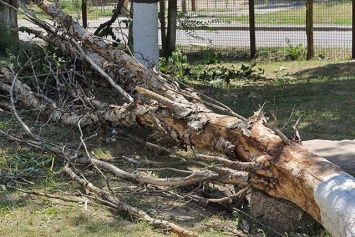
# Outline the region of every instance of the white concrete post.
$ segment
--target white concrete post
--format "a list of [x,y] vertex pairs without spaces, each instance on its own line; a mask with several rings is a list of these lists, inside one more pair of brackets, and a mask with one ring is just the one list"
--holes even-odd
[[158,33],[158,0],[133,0],[133,39],[134,55],[138,61],[144,65],[147,69],[155,67],[158,71],[159,65],[159,56]]

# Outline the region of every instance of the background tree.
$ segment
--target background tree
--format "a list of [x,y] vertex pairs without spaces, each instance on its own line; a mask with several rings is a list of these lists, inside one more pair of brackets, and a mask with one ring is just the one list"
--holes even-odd
[[166,48],[164,51],[164,55],[162,56],[166,57],[171,56],[173,51],[175,50],[176,44],[176,37],[177,17],[177,1],[175,0],[169,0],[168,3],[168,20],[167,31],[166,44]]
[[16,28],[18,24],[17,23],[17,11],[16,9],[18,8],[17,4],[17,0],[4,0],[5,4],[0,2],[0,38],[2,42],[0,45],[0,52],[5,52],[6,48],[10,48],[10,45],[14,45],[13,42],[13,37],[18,38],[18,33],[14,31],[11,31],[12,28]]

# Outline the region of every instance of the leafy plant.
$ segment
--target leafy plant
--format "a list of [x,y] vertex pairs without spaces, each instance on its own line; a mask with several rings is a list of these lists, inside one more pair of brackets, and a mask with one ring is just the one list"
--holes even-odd
[[14,153],[0,154],[0,157],[4,159],[0,163],[0,169],[4,170],[6,174],[6,178],[11,179],[15,178],[20,175],[30,176],[35,175],[46,174],[50,172],[51,166],[53,166],[54,158],[53,156],[45,154],[41,154],[25,152],[21,153],[18,152]]
[[191,80],[195,80],[207,84],[214,85],[212,86],[220,85],[223,83],[229,84],[232,79],[251,79],[255,80],[259,78],[264,73],[264,69],[256,67],[256,63],[251,64],[253,65],[249,65],[243,64],[241,65],[240,69],[236,69],[234,65],[231,68],[224,66],[211,67],[199,65],[185,70],[185,76]]
[[242,77],[250,79],[254,79],[254,80],[258,78],[262,75],[264,74],[265,70],[259,67],[256,67],[256,63],[255,62],[251,65],[247,65],[243,64],[242,63],[239,74],[241,78]]
[[306,53],[306,49],[301,43],[295,46],[294,46],[290,43],[290,39],[286,38],[286,42],[288,46],[287,47],[287,51],[286,60],[290,60],[294,61],[299,60],[303,60],[305,57]]
[[203,54],[203,60],[204,64],[217,64],[221,62],[219,58],[219,53],[218,53],[214,50],[211,50],[207,51],[207,52]]
[[[211,67],[208,65],[200,65],[192,66],[188,63],[187,56],[183,54],[180,50],[176,50],[167,60],[163,58],[160,61],[160,69],[162,73],[169,74],[181,80],[187,80],[197,81],[217,87],[221,87],[224,84],[229,84],[232,79],[251,79],[255,80],[259,78],[264,73],[264,69],[257,67],[255,61],[252,65],[242,64],[240,69],[236,69],[233,64],[232,67],[228,67],[221,65]],[[204,57],[204,64],[215,64],[218,62],[220,62],[218,53],[214,51],[209,51],[211,52]]]
[[237,210],[233,210],[232,214],[233,216],[233,223],[236,225],[234,226],[239,226],[239,225],[241,218],[239,212]]
[[160,70],[164,73],[171,74],[178,78],[179,79],[183,79],[185,72],[185,71],[189,64],[188,63],[187,56],[183,54],[181,50],[175,50],[172,54],[172,56],[167,59],[164,58],[160,60]]

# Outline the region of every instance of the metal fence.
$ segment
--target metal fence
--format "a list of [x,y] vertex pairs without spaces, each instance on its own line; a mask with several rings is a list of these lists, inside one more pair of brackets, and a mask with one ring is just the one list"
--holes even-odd
[[[178,0],[178,17],[177,46],[182,48],[186,51],[197,51],[209,49],[219,50],[228,53],[245,55],[266,53],[270,54],[274,52],[284,55],[288,54],[298,46],[298,49],[305,49],[310,46],[307,40],[306,25],[306,2],[297,0]],[[314,56],[324,58],[350,58],[354,55],[352,49],[352,0],[323,0],[319,1],[305,0],[313,4],[313,28]],[[93,32],[101,24],[109,20],[118,1],[110,0],[61,0],[61,5],[64,11],[70,14],[80,22],[87,20],[88,29]],[[114,24],[114,33],[124,41],[128,32],[130,2],[126,2],[125,7],[127,8]],[[28,23],[19,15],[19,26],[28,25]],[[82,3],[86,3],[86,10],[82,15]],[[24,39],[30,39],[25,35],[19,35]]]

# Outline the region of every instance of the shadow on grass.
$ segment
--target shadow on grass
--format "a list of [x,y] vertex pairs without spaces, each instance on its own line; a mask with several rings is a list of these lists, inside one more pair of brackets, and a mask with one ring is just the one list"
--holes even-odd
[[329,64],[325,65],[325,66],[312,68],[300,71],[297,74],[300,79],[308,79],[310,80],[316,78],[323,78],[332,79],[350,77],[354,77],[355,75],[355,61],[351,61],[349,62],[339,63],[333,64]]
[[[209,95],[231,107],[236,112],[246,117],[251,116],[259,107],[265,103],[265,108],[266,116],[270,116],[270,111],[273,111],[278,120],[278,126],[287,136],[293,136],[292,125],[294,125],[297,119],[301,116],[301,121],[298,126],[301,136],[303,140],[314,139],[328,139],[332,140],[349,139],[353,139],[355,135],[355,125],[353,121],[355,117],[355,79],[347,79],[345,78],[354,75],[354,63],[343,63],[305,70],[299,72],[300,78],[307,79],[296,84],[278,83],[263,85],[251,85],[233,89],[232,88],[226,89],[212,88],[208,86],[193,86],[197,89]],[[338,78],[344,75],[343,79]]]

